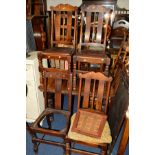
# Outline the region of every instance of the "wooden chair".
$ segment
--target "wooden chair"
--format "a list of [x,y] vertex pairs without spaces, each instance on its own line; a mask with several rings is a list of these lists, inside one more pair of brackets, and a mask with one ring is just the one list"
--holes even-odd
[[129,67],[127,66],[129,59],[129,45],[128,41],[123,41],[117,55],[116,54],[116,58],[112,61],[114,61],[112,67],[110,71],[110,73],[113,78],[112,83],[111,81],[111,86],[109,98],[111,101],[111,98],[115,96],[116,93],[120,82],[120,77],[121,79],[120,75],[122,71],[123,67],[126,67],[124,66]]
[[[115,97],[112,98],[109,106],[108,115],[108,119],[109,125],[111,130],[112,142],[108,148],[108,154],[111,154],[114,147],[118,138],[119,138],[118,136],[123,123],[124,117],[125,119],[126,112],[128,108],[129,104],[129,84],[128,77],[126,80],[126,75],[124,74],[124,70],[123,65],[121,71],[120,76],[120,80],[119,84]],[[124,142],[123,144],[125,144]]]
[[[32,137],[32,141],[34,145],[34,151],[36,152],[38,151],[38,147],[40,143],[50,144],[59,146],[65,148],[65,137],[67,133],[69,125],[71,110],[71,100],[72,94],[71,96],[72,86],[72,74],[67,70],[62,70],[55,68],[48,68],[40,64],[39,69],[42,73],[43,87],[42,87],[44,95],[45,109],[36,120],[30,127],[31,134],[33,135]],[[54,119],[56,114],[59,114],[64,117],[64,118],[66,122],[63,127],[57,128],[58,127],[55,128],[53,124],[58,122]],[[68,105],[64,107],[63,102],[62,87],[62,81],[66,81],[66,85],[65,88],[67,87],[68,103]],[[52,83],[52,89],[54,92],[53,106],[52,104],[51,108],[48,103],[48,85]],[[44,138],[45,135],[60,137],[64,140],[63,141],[62,143],[53,141],[50,141]],[[47,56],[44,52],[43,56],[41,52],[37,55],[41,60]],[[39,133],[43,135],[41,139],[39,136],[38,138],[37,133]],[[46,122],[47,120],[47,126],[45,126],[46,124],[45,120]],[[49,57],[47,58],[50,58],[50,54]]]
[[[67,55],[59,55],[55,53],[38,51],[39,70],[40,74],[40,84],[39,89],[42,91],[44,91],[44,82],[43,84],[44,70],[45,68],[51,70],[51,68],[53,72],[56,71],[63,72],[61,73],[65,72],[69,74],[71,73],[71,56],[66,54]],[[49,80],[47,82],[47,92],[52,93],[56,92],[55,91],[54,83],[54,79],[49,77]],[[64,94],[68,94],[68,89],[66,83],[66,81],[62,81],[62,93]]]
[[115,21],[113,25],[110,37],[111,47],[113,50],[114,51],[119,49],[120,48],[123,41],[126,41],[129,35],[129,22],[125,20],[117,20],[119,21]]
[[[84,109],[89,112],[97,113],[101,115],[106,115],[108,110],[108,105],[110,86],[112,79],[111,77],[107,77],[103,74],[99,72],[87,72],[89,73],[81,74],[80,72],[79,77],[80,79],[78,97],[78,106],[77,111]],[[107,120],[104,127],[104,128],[101,132],[101,137],[96,138],[89,136],[87,136],[81,133],[73,132],[72,129],[77,113],[71,117],[71,123],[70,128],[68,134],[66,138],[66,153],[67,155],[71,153],[71,152],[83,154],[92,155],[96,155],[96,153],[92,153],[87,151],[81,150],[71,147],[71,143],[83,144],[83,145],[95,147],[102,149],[101,153],[102,155],[106,153],[107,145],[112,141],[110,133],[110,129]],[[106,92],[106,98],[104,99],[103,97],[105,85],[108,88]]]
[[111,69],[111,73],[112,73],[114,77],[115,75],[115,74],[118,68],[118,65],[119,63],[128,64],[129,58],[129,41],[128,40],[126,41],[122,41],[121,45],[117,54],[116,58],[113,60],[114,62]]
[[[75,50],[76,46],[77,20],[77,11],[78,9],[75,5],[75,7],[68,4],[60,4],[56,6],[51,6],[51,11],[50,35],[50,44],[48,49],[44,50],[44,52],[53,53],[54,55],[61,56],[67,56],[67,55],[71,57]],[[55,63],[54,61],[53,63]]]
[[[109,10],[104,7],[100,5],[83,5],[81,8],[81,15],[80,40],[76,53],[73,57],[73,90],[76,90],[76,86],[78,74],[82,71],[91,71],[94,69],[92,68],[97,68],[97,71],[105,72],[106,76],[108,73],[110,63],[110,59],[106,54],[106,50],[105,52],[106,47],[107,35],[109,19],[109,17],[108,13],[110,13],[110,10]],[[85,69],[81,69],[83,68],[83,65]]]

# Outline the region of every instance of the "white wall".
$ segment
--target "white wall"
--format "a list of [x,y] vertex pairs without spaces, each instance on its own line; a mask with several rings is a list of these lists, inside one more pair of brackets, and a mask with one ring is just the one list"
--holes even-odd
[[125,9],[129,10],[129,0],[117,0],[117,4],[119,8],[125,8]]

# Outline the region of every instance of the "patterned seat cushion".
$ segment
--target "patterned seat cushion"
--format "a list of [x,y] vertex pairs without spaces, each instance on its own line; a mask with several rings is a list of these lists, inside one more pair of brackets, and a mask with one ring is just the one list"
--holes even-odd
[[71,131],[72,127],[76,114],[76,112],[71,118],[71,124],[68,134],[68,138],[75,140],[80,140],[78,141],[86,142],[94,144],[107,143],[111,143],[112,140],[110,128],[108,122],[109,121],[106,121],[101,137],[102,138],[96,138],[84,135],[79,133],[73,132]]

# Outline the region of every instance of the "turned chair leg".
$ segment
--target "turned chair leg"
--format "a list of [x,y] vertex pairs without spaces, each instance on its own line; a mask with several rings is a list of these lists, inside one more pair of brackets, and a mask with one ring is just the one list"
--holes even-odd
[[38,153],[38,146],[37,142],[33,142],[33,148],[35,155],[39,154]]
[[65,155],[70,155],[70,143],[68,142],[66,142],[66,148]]
[[107,146],[103,146],[101,149],[101,155],[107,155]]
[[33,137],[36,138],[37,138],[37,137],[36,133],[33,133],[32,137],[33,149],[34,153],[37,154],[38,152],[38,143],[35,141],[33,141]]
[[102,150],[101,155],[106,155],[106,152]]

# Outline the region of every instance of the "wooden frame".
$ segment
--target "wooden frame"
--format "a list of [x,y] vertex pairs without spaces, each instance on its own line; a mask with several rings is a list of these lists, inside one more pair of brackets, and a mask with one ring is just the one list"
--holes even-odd
[[[76,114],[75,121],[74,119],[72,130],[74,132],[80,133],[86,135],[93,137],[100,138],[106,121],[107,120],[107,116],[102,113],[97,112],[93,111],[84,110],[80,109]],[[94,127],[94,126],[98,127],[97,129],[95,128]],[[80,123],[81,125],[78,124]],[[96,126],[95,124],[96,122]],[[89,126],[91,127],[88,127]]]
[[[69,46],[69,45],[73,47],[75,50],[76,46],[76,42],[77,30],[76,32],[77,26],[77,13],[78,7],[69,5],[70,4],[60,4],[54,7],[52,6],[50,7],[51,9],[51,47],[57,46],[60,44],[64,46],[64,45]],[[73,34],[72,32],[73,30]]]

